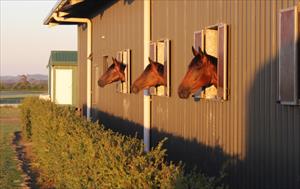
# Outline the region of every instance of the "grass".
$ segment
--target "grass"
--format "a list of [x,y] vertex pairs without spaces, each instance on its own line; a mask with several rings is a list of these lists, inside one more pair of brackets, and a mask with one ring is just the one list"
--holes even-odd
[[[18,121],[20,114],[19,109],[11,107],[1,107],[0,110],[0,122],[1,120],[0,124],[9,123],[13,123],[17,124],[19,123]],[[4,119],[6,120],[3,120]],[[8,119],[10,120],[7,120]],[[13,120],[15,121],[12,121]]]
[[19,111],[17,108],[5,107],[1,107],[0,110],[0,188],[6,189],[15,188],[21,188],[22,179],[21,175],[21,171],[17,168],[17,164],[16,153],[12,146],[12,140],[15,132],[20,130],[18,116],[19,118]]
[[47,91],[1,91],[0,94],[0,98],[4,98],[2,99],[9,98],[23,98],[31,96],[39,96],[41,94],[47,94]]

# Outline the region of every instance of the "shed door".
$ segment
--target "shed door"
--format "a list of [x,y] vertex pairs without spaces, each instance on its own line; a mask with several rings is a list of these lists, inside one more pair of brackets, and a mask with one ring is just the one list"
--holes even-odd
[[58,104],[67,104],[71,105],[72,103],[72,69],[58,69],[56,70],[55,87],[55,102]]

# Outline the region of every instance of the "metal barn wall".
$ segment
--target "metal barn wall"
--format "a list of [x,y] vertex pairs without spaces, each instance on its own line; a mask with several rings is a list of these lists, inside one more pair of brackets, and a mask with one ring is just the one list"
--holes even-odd
[[[166,144],[170,160],[182,160],[190,166],[195,164],[207,173],[212,175],[217,173],[223,165],[227,165],[228,181],[233,188],[300,188],[300,106],[285,106],[277,104],[278,74],[278,14],[280,9],[295,5],[298,0],[256,1],[204,1],[177,0],[169,1],[153,0],[152,5],[152,40],[167,38],[171,40],[171,97],[152,97],[151,141],[154,146],[161,138],[168,137]],[[127,133],[142,132],[143,116],[143,102],[142,91],[139,95],[116,93],[115,83],[104,88],[97,87],[96,83],[100,76],[94,74],[97,66],[98,72],[102,74],[103,56],[108,55],[111,64],[111,56],[115,56],[117,51],[127,48],[132,50],[131,78],[133,82],[143,70],[143,1],[135,0],[119,0],[100,10],[98,15],[93,18],[93,58],[92,95],[99,94],[99,100],[93,96],[93,117],[98,118],[107,126],[115,130]],[[177,89],[187,69],[188,64],[192,57],[193,33],[203,27],[223,22],[229,24],[228,37],[228,51],[229,75],[228,82],[230,91],[229,100],[224,102],[218,101],[202,100],[196,103],[191,98],[187,100],[178,99]],[[84,106],[86,102],[86,32],[79,26],[79,48],[79,102]]]
[[[137,132],[139,137],[142,137],[143,127],[143,96],[141,93],[137,95],[133,94],[116,93],[116,84],[114,83],[101,88],[96,84],[103,72],[103,56],[108,56],[108,66],[110,66],[112,62],[111,57],[116,57],[118,51],[126,49],[131,49],[131,75],[132,79],[136,79],[143,70],[143,1],[118,1],[104,7],[97,16],[92,19],[93,29],[92,35],[93,45],[92,49],[93,53],[92,90],[92,96],[99,96],[96,103],[94,97],[93,106],[93,117],[99,119],[108,127],[120,132],[133,135]],[[96,75],[95,69],[98,65],[98,75]]]
[[[169,137],[167,144],[170,159],[181,160],[192,164],[196,164],[209,173],[214,174],[221,169],[222,165],[227,163],[230,174],[229,182],[233,188],[300,188],[300,106],[284,106],[276,103],[277,98],[278,64],[278,15],[280,9],[295,5],[297,1],[203,1],[157,1],[153,0],[152,5],[152,40],[167,38],[171,39],[171,97],[153,97],[152,106],[152,145],[164,137]],[[229,100],[224,102],[218,101],[203,100],[194,103],[193,99],[181,100],[177,94],[177,89],[183,77],[192,58],[193,32],[221,22],[227,23],[229,27],[228,49],[229,77],[228,81],[230,90]]]

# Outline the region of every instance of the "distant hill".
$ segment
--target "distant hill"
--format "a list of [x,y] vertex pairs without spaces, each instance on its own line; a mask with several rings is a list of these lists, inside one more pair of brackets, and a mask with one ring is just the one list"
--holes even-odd
[[[39,82],[44,83],[48,81],[48,77],[47,75],[37,74],[29,74],[27,75],[26,75],[29,82],[35,82],[33,83]],[[20,80],[20,76],[0,76],[0,79],[1,83],[15,83],[19,81]]]

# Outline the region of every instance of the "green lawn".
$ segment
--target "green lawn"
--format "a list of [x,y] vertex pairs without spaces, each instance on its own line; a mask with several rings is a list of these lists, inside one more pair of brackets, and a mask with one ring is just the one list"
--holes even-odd
[[17,165],[16,154],[12,146],[12,140],[14,136],[14,132],[18,131],[20,130],[18,117],[19,115],[19,110],[16,108],[1,107],[0,110],[0,188],[3,189],[17,188],[21,188],[22,179],[21,175],[21,171],[17,169]]

